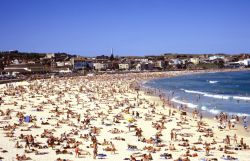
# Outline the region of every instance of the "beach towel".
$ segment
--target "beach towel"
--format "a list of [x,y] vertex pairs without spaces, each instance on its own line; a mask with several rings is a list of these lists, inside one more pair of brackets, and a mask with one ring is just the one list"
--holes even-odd
[[105,159],[106,156],[107,158],[107,155],[102,153],[97,155],[98,159]]

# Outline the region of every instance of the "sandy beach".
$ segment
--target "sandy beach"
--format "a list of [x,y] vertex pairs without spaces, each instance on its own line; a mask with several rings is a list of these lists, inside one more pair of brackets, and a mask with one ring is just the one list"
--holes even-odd
[[174,72],[137,73],[91,76],[86,76],[67,78],[56,78],[27,81],[5,84],[0,85],[0,156],[3,161],[22,160],[35,160],[60,161],[67,160],[78,161],[86,160],[86,161],[103,159],[111,161],[132,160],[130,161],[138,160],[147,161],[151,160],[204,161],[229,160],[249,161],[250,155],[250,132],[242,127],[240,122],[241,118],[232,118],[225,114],[221,114],[217,119],[211,118],[205,118],[200,115],[199,111],[195,111],[188,113],[185,107],[178,109],[174,107],[172,103],[165,98],[160,96],[155,96],[154,91],[139,90],[136,85],[145,80],[163,77],[170,77],[188,73],[185,71]]

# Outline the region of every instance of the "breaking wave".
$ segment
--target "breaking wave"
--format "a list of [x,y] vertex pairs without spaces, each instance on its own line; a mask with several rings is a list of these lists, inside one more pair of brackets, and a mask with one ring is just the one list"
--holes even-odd
[[172,98],[171,101],[179,104],[186,105],[188,107],[193,109],[198,107],[199,106],[188,102],[186,102],[179,100],[176,98]]
[[209,81],[210,84],[214,84],[219,82],[218,81]]
[[230,99],[241,100],[250,101],[250,97],[240,96],[232,96],[226,95],[212,94],[204,92],[196,91],[181,89],[182,90],[186,92],[187,93],[198,94],[202,95],[206,97],[209,97],[219,99]]

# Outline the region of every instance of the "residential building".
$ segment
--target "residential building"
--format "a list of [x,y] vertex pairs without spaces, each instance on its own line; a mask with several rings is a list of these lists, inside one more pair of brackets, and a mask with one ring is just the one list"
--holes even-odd
[[200,58],[190,58],[190,60],[189,61],[195,65],[199,64],[201,62]]
[[7,66],[5,66],[3,71],[6,73],[10,74],[8,75],[24,74],[41,73],[45,73],[50,72],[41,64],[11,64]]
[[94,69],[99,71],[104,70],[108,69],[107,68],[107,64],[103,63],[95,62],[97,63],[93,63],[93,65]]
[[130,64],[128,63],[119,63],[119,70],[129,70],[130,68]]

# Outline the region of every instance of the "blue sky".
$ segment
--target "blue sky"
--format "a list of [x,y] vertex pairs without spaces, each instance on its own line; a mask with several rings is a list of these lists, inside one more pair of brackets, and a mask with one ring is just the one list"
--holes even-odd
[[0,0],[0,50],[9,50],[16,49],[21,51],[36,52],[65,52],[87,56],[93,56],[110,53],[112,47],[116,55],[147,55],[160,54],[169,52],[182,53],[229,53],[229,54],[250,52],[250,0]]

